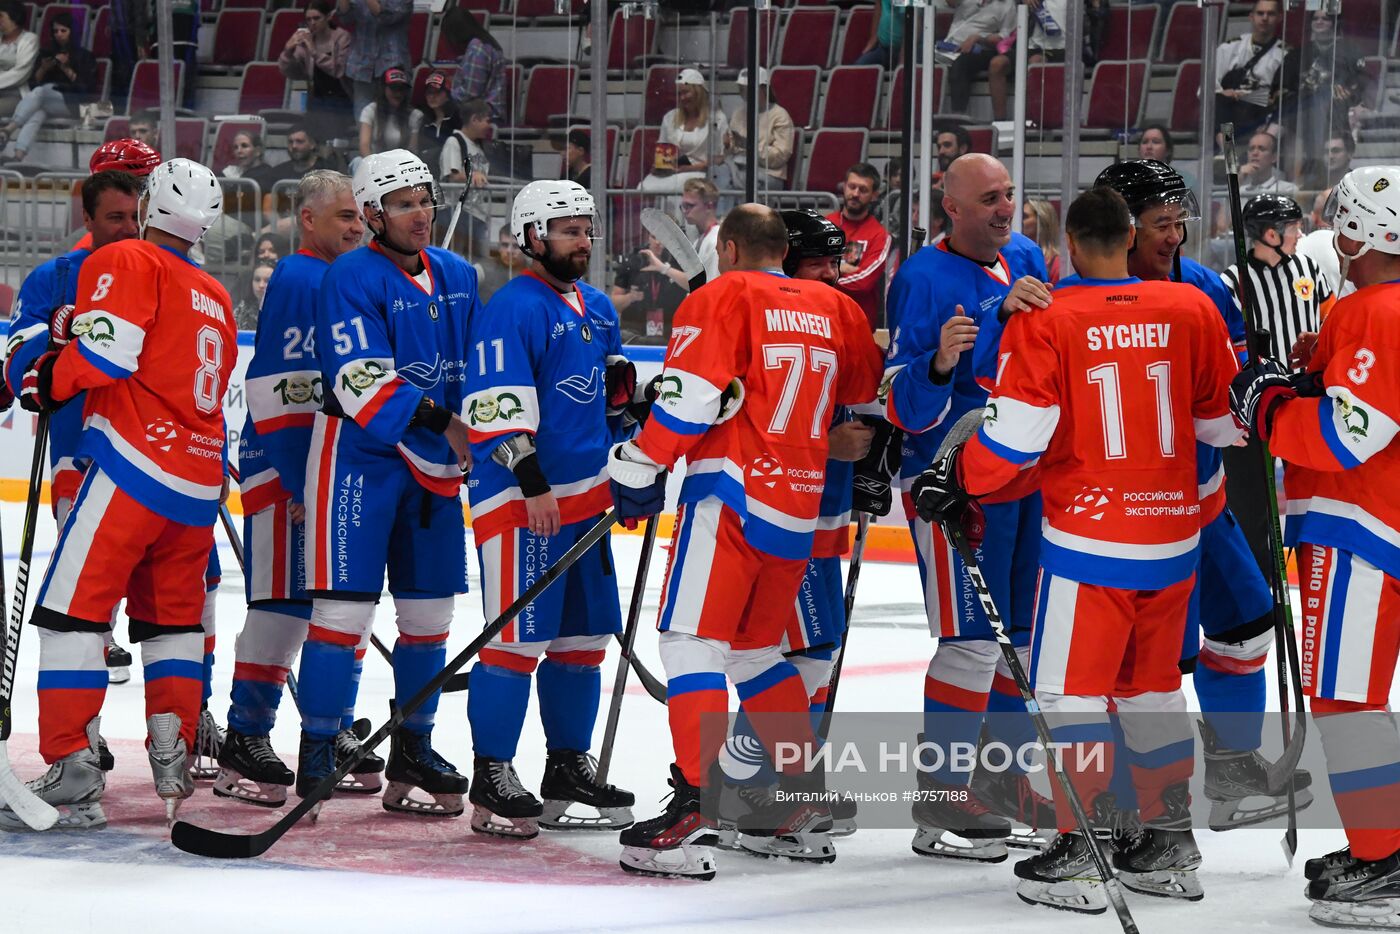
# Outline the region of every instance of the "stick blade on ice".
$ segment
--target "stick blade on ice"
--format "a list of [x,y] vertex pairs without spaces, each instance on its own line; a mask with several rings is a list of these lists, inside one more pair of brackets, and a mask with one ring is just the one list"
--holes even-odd
[[962,415],[950,429],[943,439],[934,457],[935,462],[946,455],[952,448],[965,442],[975,434],[984,420],[986,409],[981,407],[971,410]]
[[171,841],[176,848],[189,854],[218,859],[249,859],[260,855],[267,850],[280,834],[272,833],[277,829],[276,825],[268,831],[250,835],[227,833],[198,826],[179,819],[171,828]]
[[59,812],[51,805],[41,799],[16,776],[9,761],[5,742],[0,740],[0,797],[21,820],[34,830],[41,831],[50,829],[58,820]]

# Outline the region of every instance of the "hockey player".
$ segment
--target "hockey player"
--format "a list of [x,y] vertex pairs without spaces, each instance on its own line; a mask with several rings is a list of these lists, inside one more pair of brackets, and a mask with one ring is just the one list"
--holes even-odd
[[[1197,465],[1202,529],[1199,565],[1182,652],[1182,670],[1191,674],[1201,710],[1205,765],[1204,790],[1211,803],[1210,827],[1219,831],[1266,821],[1287,809],[1286,790],[1268,788],[1267,763],[1260,755],[1266,691],[1265,666],[1273,636],[1272,595],[1233,512],[1227,508],[1222,450],[1208,444],[1197,444]],[[1112,165],[1101,172],[1095,184],[1112,188],[1123,196],[1135,218],[1135,243],[1128,256],[1129,274],[1145,281],[1173,280],[1193,285],[1210,299],[1227,325],[1235,350],[1245,350],[1245,324],[1239,308],[1219,275],[1181,254],[1186,238],[1186,223],[1200,216],[1195,197],[1177,171],[1156,160],[1133,160]],[[1295,804],[1305,808],[1311,800],[1309,773],[1300,770],[1294,776]],[[1120,780],[1119,806],[1128,806],[1130,783]]]
[[[652,417],[637,438],[614,447],[607,463],[615,501],[624,519],[653,515],[663,506],[665,474],[682,456],[688,460],[672,554],[663,588],[660,649],[668,680],[668,713],[676,759],[670,770],[674,795],[664,814],[623,831],[621,864],[628,872],[713,879],[714,810],[701,807],[700,788],[722,744],[727,674],[770,757],[779,741],[813,749],[808,693],[796,668],[782,656],[780,643],[813,547],[832,406],[873,400],[882,361],[862,312],[851,299],[824,285],[788,278],[780,271],[788,238],[779,215],[764,206],[746,203],[728,213],[719,235],[722,276],[685,300],[677,314]],[[787,764],[780,778],[780,790],[800,794],[753,813],[738,826],[742,832],[791,837],[791,854],[829,862],[836,855],[824,833],[832,827],[826,804],[799,793],[821,791],[824,777]]]
[[[301,178],[297,198],[302,248],[279,263],[267,288],[245,384],[249,409],[239,441],[248,612],[237,642],[228,731],[219,759],[221,768],[213,793],[266,806],[281,805],[295,777],[272,750],[269,739],[290,667],[306,636],[312,606],[305,589],[305,471],[315,416],[326,396],[314,342],[316,296],[331,262],[359,246],[365,230],[348,176],[329,170],[314,170]],[[334,744],[338,758],[359,753],[359,744],[350,728],[365,645],[356,648],[349,693]],[[337,788],[342,791],[374,793],[380,790],[383,760],[371,753]]]
[[1400,329],[1395,312],[1400,287],[1400,166],[1371,166],[1350,171],[1337,185],[1336,246],[1343,274],[1358,290],[1337,303],[1324,321],[1300,393],[1282,365],[1268,360],[1245,367],[1231,389],[1232,410],[1284,461],[1289,518],[1288,543],[1297,547],[1303,606],[1302,677],[1325,752],[1330,781],[1349,846],[1306,863],[1311,918],[1326,926],[1383,929],[1400,928],[1400,781],[1400,737],[1388,707],[1400,638],[1400,497],[1395,480],[1400,468],[1400,370],[1396,366]]
[[[162,161],[159,152],[141,141],[129,137],[104,142],[94,152],[89,161],[89,171],[93,174],[108,171],[119,171],[144,180]],[[93,233],[88,230],[73,246],[74,250],[83,249],[94,250]]]
[[[1087,811],[1100,819],[1114,808],[1108,787],[1114,754],[1108,707],[1114,702],[1121,717],[1145,829],[1131,847],[1114,854],[1125,885],[1148,894],[1197,899],[1202,893],[1193,873],[1200,860],[1190,829],[1188,782],[1192,769],[1190,725],[1178,714],[1186,709],[1177,662],[1192,584],[1199,531],[1195,441],[1229,445],[1242,435],[1228,416],[1228,383],[1237,368],[1223,320],[1202,294],[1181,284],[1137,281],[1126,269],[1134,219],[1118,193],[1100,186],[1077,198],[1065,215],[1074,276],[1060,282],[1051,308],[1012,317],[999,348],[1004,362],[980,432],[921,476],[913,491],[920,514],[975,526],[978,506],[968,501],[1016,481],[1024,466],[1037,458],[1046,511],[1030,668],[1037,701],[1062,741],[1073,744],[1062,760]],[[1019,896],[1027,902],[1096,914],[1108,906],[1083,838],[1057,785],[1058,836],[1047,851],[1016,864]]]
[[[351,690],[356,651],[371,625],[387,572],[400,634],[393,651],[396,698],[411,698],[443,668],[455,594],[467,591],[464,515],[459,497],[464,471],[470,463],[466,425],[461,419],[469,321],[479,309],[475,273],[460,257],[429,245],[438,198],[432,175],[418,157],[403,149],[365,156],[353,174],[353,196],[374,241],[338,257],[324,274],[315,310],[315,354],[325,389],[323,410],[314,416],[305,488],[307,590],[314,602],[299,669],[302,733],[295,792],[303,797],[335,768],[335,746]],[[412,714],[394,734],[386,768],[385,809],[426,816],[459,816],[468,780],[432,749],[431,736],[437,704],[436,696]],[[410,794],[416,786],[432,798],[427,802]]]
[[[221,397],[235,362],[236,332],[229,296],[213,277],[188,261],[187,253],[222,212],[222,191],[209,168],[177,158],[153,171],[140,204],[141,238],[110,244],[84,262],[72,314],[55,316],[50,335],[59,348],[40,355],[25,372],[24,389],[43,410],[56,410],[84,390],[84,429],[77,456],[90,460],[38,595],[32,621],[40,629],[39,719],[41,753],[52,767],[30,787],[62,810],[61,827],[96,827],[106,823],[100,801],[104,786],[96,749],[97,719],[107,683],[102,641],[118,601],[126,595],[132,640],[141,644],[145,674],[149,755],[157,792],[166,801],[168,818],[194,789],[188,766],[200,707],[203,583],[222,486],[225,443]],[[13,826],[13,814],[0,810],[3,825]]]
[[[953,220],[953,233],[935,246],[919,251],[903,264],[892,285],[888,302],[894,334],[889,351],[885,384],[886,418],[906,432],[900,482],[906,494],[914,478],[927,468],[946,430],[964,412],[983,405],[995,374],[1002,315],[1050,304],[1043,255],[1034,242],[1011,231],[1015,187],[1001,162],[983,154],[967,154],[954,161],[945,175],[945,207]],[[905,506],[917,551],[930,629],[939,642],[924,682],[925,739],[943,748],[978,743],[1001,656],[964,568],[938,528],[918,517],[906,497]],[[918,774],[924,794],[913,810],[917,829],[912,846],[921,855],[988,861],[1005,860],[1010,823],[967,789],[972,776],[947,766]],[[994,597],[1012,623],[1013,639],[1024,655],[1029,636],[1040,523],[1039,494],[1016,491],[989,500],[983,566]],[[1002,800],[1037,802],[1024,775],[1003,776],[1025,793],[1002,793]],[[1048,816],[1043,806],[1038,814],[1021,810],[1005,815],[1029,824]],[[999,712],[1016,713],[1019,697],[998,694]],[[998,724],[1012,723],[1011,716],[1000,716]]]
[[[510,230],[530,266],[498,292],[470,328],[475,355],[466,373],[468,422],[476,467],[468,484],[487,621],[495,618],[606,512],[610,502],[605,465],[622,414],[634,395],[636,370],[622,355],[618,315],[606,295],[582,281],[592,250],[595,219],[594,200],[582,186],[568,181],[533,181],[514,198]],[[632,825],[632,793],[598,782],[590,750],[601,689],[600,667],[609,641],[622,627],[610,542],[603,540],[485,647],[472,671],[468,707],[474,750],[471,827],[479,832],[528,840],[539,829],[619,829]],[[512,764],[529,700],[531,677],[538,665],[536,685],[548,752],[539,800],[523,786]],[[597,817],[565,813],[575,802],[597,811]]]

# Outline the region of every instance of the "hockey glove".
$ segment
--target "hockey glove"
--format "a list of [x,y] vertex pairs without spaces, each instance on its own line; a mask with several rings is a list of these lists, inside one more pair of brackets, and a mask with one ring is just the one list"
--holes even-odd
[[607,413],[609,417],[621,414],[632,403],[637,390],[637,374],[635,365],[624,357],[619,355],[611,355],[607,357],[605,375],[605,386]]
[[624,408],[622,426],[624,431],[629,431],[635,426],[644,426],[650,414],[653,405],[659,393],[659,388],[661,381],[661,375],[656,375],[649,382],[638,386],[631,402]]
[[73,330],[75,306],[70,303],[56,308],[51,318],[49,332],[49,347],[54,348],[61,348],[70,343],[74,335]]
[[666,471],[647,457],[635,444],[629,441],[613,446],[607,464],[613,501],[619,517],[626,528],[635,529],[639,520],[660,513],[664,507]]
[[949,528],[959,527],[973,550],[980,548],[985,534],[985,517],[981,505],[965,490],[959,472],[962,444],[950,450],[915,480],[911,492],[917,514],[922,520]]
[[864,416],[861,420],[875,428],[875,435],[868,454],[856,463],[854,470],[852,509],[875,516],[887,516],[892,506],[891,480],[899,473],[902,460],[902,444],[905,434],[885,420]]
[[52,395],[52,371],[60,352],[56,350],[50,350],[39,356],[24,374],[22,379],[20,403],[23,409],[33,412],[56,411],[69,400],[55,400]]
[[1278,402],[1298,396],[1288,370],[1275,360],[1263,358],[1246,364],[1232,380],[1229,393],[1230,409],[1238,425],[1256,436],[1266,439],[1269,427],[1268,416],[1271,408]]

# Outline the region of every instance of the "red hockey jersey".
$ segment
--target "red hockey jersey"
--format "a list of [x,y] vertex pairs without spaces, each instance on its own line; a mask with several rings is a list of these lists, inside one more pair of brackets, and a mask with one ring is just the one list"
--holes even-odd
[[85,261],[79,279],[73,329],[75,337],[58,358],[53,373],[53,393],[63,399],[87,389],[80,456],[92,458],[127,494],[167,519],[191,525],[214,523],[227,461],[222,397],[237,358],[236,328],[229,297],[223,286],[196,264],[173,251],[142,240],[126,240],[103,247]]
[[987,420],[966,448],[961,473],[970,493],[987,494],[1016,478],[1021,465],[1038,456],[1046,520],[1041,565],[1056,575],[1081,582],[1126,589],[1158,589],[1188,578],[1194,571],[1201,518],[1196,473],[1196,440],[1223,447],[1241,436],[1228,410],[1228,386],[1238,367],[1225,324],[1207,298],[1195,288],[1177,283],[1073,278],[1062,281],[1050,309],[1013,316],[999,346],[1004,365],[987,408]]
[[[765,272],[730,272],[685,299],[675,317],[658,396],[647,425],[635,441],[650,458],[669,469],[682,457],[688,458],[681,503],[717,496],[743,518],[746,539],[756,548],[776,556],[804,560],[810,557],[823,487],[833,406],[873,401],[882,374],[883,356],[860,309],[849,297],[821,283]],[[736,379],[742,388],[742,403],[733,416],[719,422],[722,394]]]
[[1400,578],[1400,444],[1395,443],[1400,414],[1400,282],[1365,287],[1339,301],[1324,322],[1308,369],[1321,375],[1326,394],[1319,397],[1290,399],[1274,411],[1268,442],[1272,453],[1285,461],[1285,489],[1289,504],[1289,539],[1334,547],[1358,554],[1390,575]]

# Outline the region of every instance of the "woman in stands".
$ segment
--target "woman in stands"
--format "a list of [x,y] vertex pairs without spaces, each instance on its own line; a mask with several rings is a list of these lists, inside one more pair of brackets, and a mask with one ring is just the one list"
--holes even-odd
[[359,117],[359,152],[361,157],[402,148],[415,152],[419,149],[419,136],[424,114],[410,104],[410,82],[406,71],[392,67],[384,73],[376,101],[366,105]]
[[712,107],[704,76],[695,68],[685,68],[677,76],[677,107],[666,113],[662,120],[653,171],[643,179],[640,187],[642,191],[679,193],[688,179],[707,177],[712,167],[711,158],[722,163],[724,139],[729,130],[727,118],[719,107]]
[[9,122],[0,129],[0,149],[17,133],[13,155],[16,161],[24,161],[47,117],[68,117],[78,105],[92,100],[96,96],[97,70],[96,59],[76,40],[72,15],[66,10],[53,14],[49,19],[50,29],[44,46],[39,52],[29,86],[19,101]]
[[331,19],[335,6],[334,0],[310,0],[306,5],[303,27],[295,31],[279,54],[278,69],[289,78],[306,81],[308,89],[306,109],[307,121],[315,127],[318,139],[326,140],[347,137],[354,119],[350,89],[345,75],[351,40],[349,32],[333,25]]

